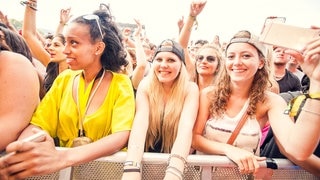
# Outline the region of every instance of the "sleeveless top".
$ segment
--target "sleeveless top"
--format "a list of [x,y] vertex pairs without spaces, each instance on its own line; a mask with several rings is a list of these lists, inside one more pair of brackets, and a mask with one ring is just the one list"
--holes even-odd
[[[217,142],[226,143],[240,120],[242,116],[246,111],[249,104],[249,98],[244,106],[238,114],[234,117],[229,117],[226,113],[220,118],[210,118],[206,123],[204,131],[204,135],[206,138]],[[260,155],[260,148],[259,148],[261,136],[261,129],[259,124],[256,118],[252,118],[249,116],[246,121],[234,142],[233,145],[240,148],[245,149],[252,152],[256,155]]]

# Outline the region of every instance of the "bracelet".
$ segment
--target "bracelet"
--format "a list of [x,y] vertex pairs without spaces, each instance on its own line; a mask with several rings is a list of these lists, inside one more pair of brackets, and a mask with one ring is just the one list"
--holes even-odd
[[307,109],[306,109],[304,106],[301,110],[315,115],[320,116],[320,113],[318,112],[311,111]]
[[134,168],[130,169],[125,169],[124,168],[123,173],[132,172],[139,172],[140,174],[140,169]]
[[292,117],[293,117],[297,115],[301,105],[303,101],[309,98],[311,99],[320,100],[320,93],[312,93],[308,94],[303,94],[296,97],[289,102],[287,107],[285,111],[284,110],[284,114],[286,114]]
[[61,24],[65,26],[66,25],[68,24],[61,21],[59,21],[59,24]]
[[24,6],[26,5],[27,6],[32,9],[32,10],[37,11],[37,2],[33,0],[28,0],[30,1],[21,1],[20,4]]
[[170,156],[169,156],[167,164],[169,165],[171,158],[174,158],[172,157],[176,158],[180,159],[183,163],[185,168],[187,166],[187,162],[185,158],[177,154],[170,154]]
[[166,173],[170,173],[176,176],[177,178],[178,176],[178,179],[182,180],[183,178],[183,173],[178,169],[172,166],[168,166],[166,170]]
[[[198,22],[196,16],[191,16],[193,15],[189,14],[189,17],[193,19],[194,21],[193,26],[193,28],[194,26],[196,31],[198,27]],[[191,31],[191,28],[188,30]]]
[[131,166],[136,167],[140,170],[141,165],[140,164],[140,163],[133,161],[126,161],[125,163],[124,161],[124,166]]
[[189,17],[193,19],[195,22],[196,20],[196,16],[192,16],[190,13]]

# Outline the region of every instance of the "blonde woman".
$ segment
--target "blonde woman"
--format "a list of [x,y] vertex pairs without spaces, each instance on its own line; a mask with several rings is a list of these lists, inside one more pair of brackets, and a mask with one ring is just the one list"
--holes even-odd
[[151,70],[147,76],[143,79],[138,88],[136,99],[136,113],[129,141],[128,150],[128,155],[125,163],[124,170],[123,179],[137,179],[141,178],[140,169],[140,165],[142,158],[144,152],[170,153],[171,154],[166,172],[165,179],[178,179],[182,177],[186,158],[189,153],[192,139],[192,130],[197,113],[198,107],[198,100],[199,92],[195,83],[189,81],[188,74],[185,65],[183,50],[179,44],[171,40],[165,40],[160,45],[155,53]]

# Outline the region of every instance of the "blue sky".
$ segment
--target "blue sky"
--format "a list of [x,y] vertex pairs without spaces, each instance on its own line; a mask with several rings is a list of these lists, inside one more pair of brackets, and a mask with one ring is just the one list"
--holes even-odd
[[[249,30],[257,34],[260,33],[264,20],[268,16],[283,16],[287,19],[286,23],[289,24],[304,27],[310,27],[310,25],[315,25],[320,26],[320,0],[207,0],[207,4],[203,11],[198,18],[199,26],[197,30],[193,31],[191,39],[208,39],[210,42],[217,33],[222,41],[228,41],[233,34],[239,30]],[[53,32],[59,21],[59,12],[61,8],[71,7],[73,16],[89,13],[98,8],[99,2],[109,3],[113,14],[118,22],[134,23],[133,17],[139,19],[146,27],[147,36],[156,44],[167,38],[173,38],[178,36],[177,20],[182,16],[187,16],[191,0],[107,0],[38,0],[37,23],[38,27],[51,29]],[[24,9],[20,4],[20,0],[0,0],[0,10],[11,18],[22,20]]]

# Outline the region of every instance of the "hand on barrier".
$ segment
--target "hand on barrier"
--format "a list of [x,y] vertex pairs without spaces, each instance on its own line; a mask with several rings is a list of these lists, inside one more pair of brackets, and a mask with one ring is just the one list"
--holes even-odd
[[[6,149],[7,155],[0,158],[0,179],[23,179],[30,176],[35,174],[39,175],[48,174],[52,172],[58,171],[60,169],[52,169],[51,167],[52,163],[58,163],[62,162],[58,160],[56,155],[58,152],[54,145],[53,139],[49,135],[43,131],[36,130],[38,132],[28,138],[16,141],[8,145]],[[46,164],[50,164],[50,168],[46,167]],[[59,167],[58,165],[55,167]]]
[[256,173],[258,168],[260,167],[258,161],[263,161],[267,159],[264,157],[255,156],[253,153],[247,150],[232,146],[230,146],[230,147],[226,154],[228,158],[230,158],[233,162],[237,164],[238,167],[241,174],[245,174]]

